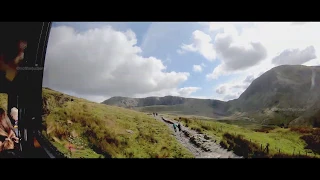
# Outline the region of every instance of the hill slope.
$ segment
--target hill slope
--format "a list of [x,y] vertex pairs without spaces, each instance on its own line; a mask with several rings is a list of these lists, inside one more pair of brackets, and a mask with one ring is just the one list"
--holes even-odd
[[296,119],[292,124],[303,125],[313,125],[316,120],[314,115],[320,108],[320,67],[311,67],[299,65],[283,65],[274,68],[266,72],[254,80],[246,90],[242,93],[238,99],[226,102],[206,99],[195,99],[169,96],[163,97],[133,98],[117,97],[111,98],[103,102],[103,104],[134,108],[139,110],[148,112],[157,111],[173,112],[178,114],[197,115],[211,117],[228,116],[236,113],[243,117],[250,117],[259,122],[275,124],[287,124]]
[[174,96],[167,96],[163,97],[157,97],[137,98],[117,97],[113,97],[101,103],[103,104],[117,106],[127,108],[131,108],[145,112],[173,112],[183,114],[204,116],[213,117],[217,117],[222,115],[228,115],[227,111],[229,107],[227,103],[217,100],[204,99],[186,98]]
[[72,157],[118,157],[122,158],[129,157],[141,158],[182,157],[191,157],[193,156],[172,137],[169,129],[162,123],[155,120],[151,117],[145,114],[138,112],[118,107],[108,106],[73,97],[43,87],[43,110],[44,128],[43,133],[60,151],[69,154],[65,146],[70,142],[78,149],[72,155]]
[[263,74],[252,82],[250,86],[245,90],[235,102],[242,111],[249,111],[262,109],[267,108],[275,107],[282,108],[302,108],[306,109],[309,108],[320,99],[320,67],[310,67],[298,65],[282,65],[284,66],[279,66],[272,69]]

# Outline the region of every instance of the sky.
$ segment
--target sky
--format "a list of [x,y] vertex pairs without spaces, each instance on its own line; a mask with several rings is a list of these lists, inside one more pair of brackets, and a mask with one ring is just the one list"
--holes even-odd
[[43,86],[71,95],[87,99],[96,102],[101,102],[113,96],[138,97],[159,96],[171,95],[176,96],[209,99],[216,99],[226,101],[238,98],[250,84],[253,80],[272,68],[281,65],[297,65],[316,66],[320,65],[320,23],[314,22],[209,22],[54,22],[51,29],[46,56],[44,73]]

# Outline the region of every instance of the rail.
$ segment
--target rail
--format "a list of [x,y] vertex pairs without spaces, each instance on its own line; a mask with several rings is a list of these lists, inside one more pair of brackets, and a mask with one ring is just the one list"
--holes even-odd
[[52,144],[48,139],[44,137],[40,131],[36,131],[35,134],[35,136],[39,143],[43,149],[47,154],[50,158],[68,158],[62,153],[53,145]]

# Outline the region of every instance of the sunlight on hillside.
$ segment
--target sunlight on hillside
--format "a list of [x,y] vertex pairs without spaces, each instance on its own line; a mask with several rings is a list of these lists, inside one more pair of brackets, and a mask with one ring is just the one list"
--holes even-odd
[[[91,158],[102,157],[129,158],[183,158],[194,157],[189,152],[172,137],[170,132],[166,125],[145,114],[127,109],[99,104],[65,95],[61,93],[47,89],[43,89],[43,92],[44,128],[43,132],[58,149],[70,157],[80,157]],[[67,147],[69,143],[76,147],[73,153],[68,151]]]
[[[240,125],[236,125],[223,123],[223,121],[219,122],[217,121],[186,118],[182,118],[176,117],[177,120],[181,120],[183,124],[187,127],[202,133],[204,133],[214,137],[218,141],[216,142],[221,144],[221,142],[228,143],[225,141],[231,141],[225,139],[225,134],[229,134],[235,137],[240,135],[244,139],[253,144],[256,144],[258,148],[263,147],[264,149],[268,143],[269,145],[269,154],[272,155],[276,154],[281,153],[289,155],[297,154],[314,156],[314,152],[310,154],[310,150],[305,149],[307,143],[301,138],[304,134],[289,129],[285,129],[277,127],[262,127],[258,125],[253,126],[252,124]],[[319,157],[319,154],[316,156]]]

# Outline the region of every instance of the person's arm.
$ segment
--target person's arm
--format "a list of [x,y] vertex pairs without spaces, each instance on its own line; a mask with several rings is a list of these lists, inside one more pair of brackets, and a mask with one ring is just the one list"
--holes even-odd
[[13,127],[11,122],[9,118],[8,117],[4,119],[6,119],[6,122],[8,126],[11,130],[14,130],[14,127]]
[[9,139],[11,139],[17,143],[19,142],[19,138],[17,137],[16,136],[15,132],[12,130],[10,130],[10,132],[8,136]]

